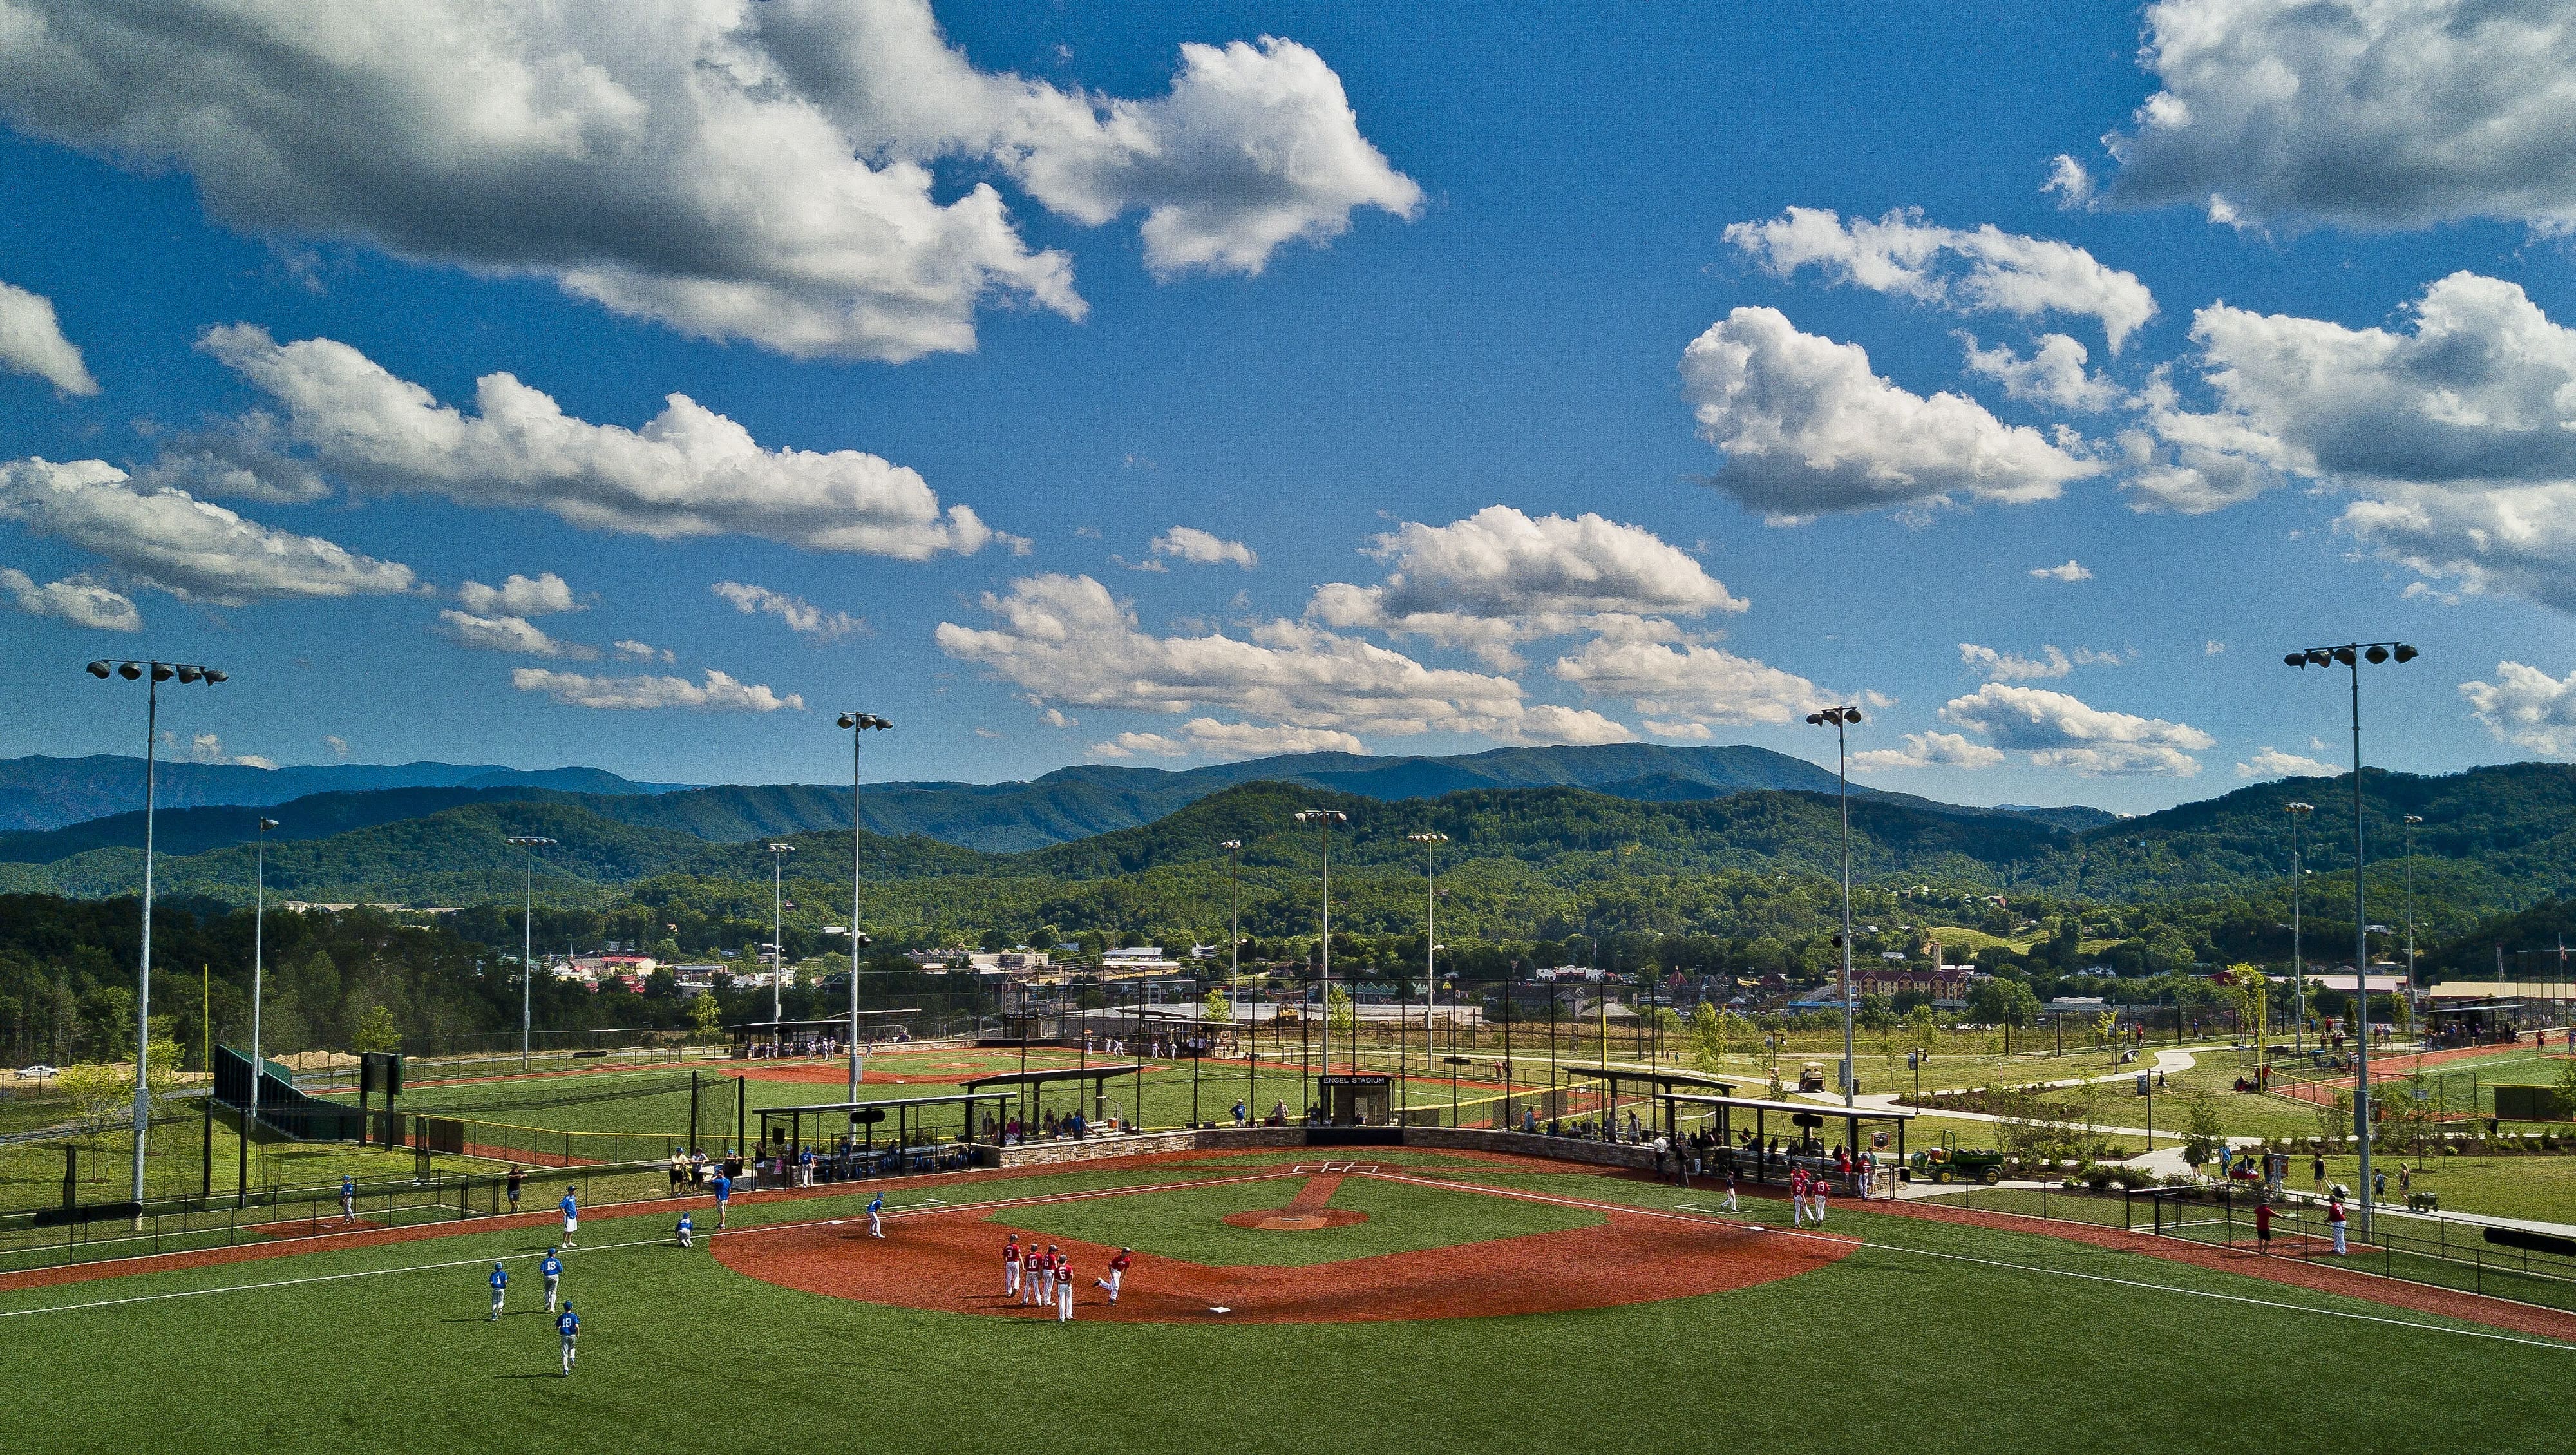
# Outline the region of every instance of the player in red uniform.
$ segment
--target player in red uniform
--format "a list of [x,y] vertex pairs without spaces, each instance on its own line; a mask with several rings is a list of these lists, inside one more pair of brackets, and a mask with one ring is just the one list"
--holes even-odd
[[1800,1227],[1804,1225],[1807,1201],[1808,1174],[1804,1168],[1796,1168],[1791,1174],[1790,1185],[1793,1207],[1793,1227]]
[[1108,1277],[1095,1280],[1095,1285],[1108,1291],[1110,1305],[1117,1305],[1124,1272],[1132,1265],[1132,1248],[1123,1248],[1110,1260]]
[[1005,1274],[1005,1299],[1015,1296],[1019,1293],[1022,1279],[1021,1252],[1015,1232],[1009,1236],[1001,1253]]
[[1034,1244],[1024,1246],[1021,1261],[1024,1277],[1022,1281],[1022,1297],[1024,1303],[1037,1303],[1044,1259]]

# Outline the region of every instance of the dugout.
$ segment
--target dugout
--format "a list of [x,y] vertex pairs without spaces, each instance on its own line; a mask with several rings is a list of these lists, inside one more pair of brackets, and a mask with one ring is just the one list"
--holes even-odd
[[1326,1123],[1333,1126],[1379,1126],[1392,1123],[1392,1076],[1381,1073],[1333,1073],[1318,1076]]
[[[1874,1143],[1862,1142],[1863,1127],[1884,1126],[1892,1130],[1893,1156],[1900,1165],[1905,1157],[1906,1125],[1919,1114],[1911,1109],[1892,1107],[1840,1107],[1763,1098],[1672,1093],[1668,1101],[1708,1109],[1720,1146],[1735,1153],[1735,1165],[1761,1181],[1787,1177],[1802,1153],[1786,1148],[1776,1155],[1769,1150],[1771,1126],[1780,1125],[1792,1148],[1800,1142],[1823,1140],[1819,1135],[1828,1125],[1840,1123],[1846,1135],[1842,1144],[1856,1153],[1865,1148],[1879,1150]],[[1749,1146],[1739,1140],[1748,1113],[1751,1121]]]
[[1614,1125],[1622,1100],[1645,1101],[1651,1112],[1660,1112],[1660,1122],[1651,1114],[1647,1123],[1677,1142],[1680,1136],[1680,1113],[1676,1101],[1687,1088],[1693,1097],[1731,1098],[1737,1084],[1693,1073],[1655,1070],[1648,1071],[1605,1068],[1595,1069],[1567,1068],[1570,1078],[1606,1083],[1609,1089],[1606,1116]]
[[817,1176],[824,1181],[933,1171],[972,1160],[976,1143],[995,1139],[978,1133],[979,1113],[996,1129],[1009,1114],[1011,1096],[966,1094],[830,1103],[760,1109],[759,1155],[792,1169],[809,1146],[817,1153]]
[[[852,1025],[852,1015],[848,1013],[819,1019],[744,1022],[726,1028],[732,1040],[730,1054],[735,1059],[822,1055],[819,1047],[827,1041],[840,1043],[835,1053],[845,1055]],[[918,1007],[858,1011],[858,1039],[862,1045],[909,1039],[908,1029],[899,1018],[921,1014]]]
[[[1088,1123],[1105,1120],[1106,1082],[1116,1077],[1142,1076],[1142,1065],[1131,1063],[1005,1073],[968,1080],[959,1084],[969,1093],[984,1093],[1000,1088],[1005,1100],[1016,1098],[1020,1104],[1019,1114],[1025,1137],[1037,1137],[1050,1105],[1049,1092],[1068,1087],[1073,1093],[1075,1109]],[[1137,1115],[1128,1119],[1141,1125],[1141,1079],[1135,1089]],[[1090,1085],[1087,1098],[1083,1091],[1083,1083]]]

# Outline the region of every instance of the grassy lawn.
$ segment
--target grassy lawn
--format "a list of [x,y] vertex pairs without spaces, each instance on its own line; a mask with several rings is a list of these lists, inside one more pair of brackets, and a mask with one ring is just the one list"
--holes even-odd
[[[2442,1210],[2576,1224],[2576,1155],[2426,1156],[2418,1172],[2415,1158],[2374,1152],[2374,1170],[2387,1174],[2388,1200],[2401,1206],[2399,1167],[2408,1169],[2414,1190],[2436,1193]],[[2351,1157],[2327,1157],[2328,1181],[2358,1187],[2358,1159]],[[2308,1185],[2311,1164],[2307,1158],[2295,1158],[2291,1186],[2304,1190]]]
[[[585,1320],[579,1374],[563,1380],[531,1275],[542,1232],[476,1229],[431,1241],[0,1293],[19,1407],[52,1412],[12,1426],[14,1451],[74,1451],[143,1440],[187,1450],[417,1450],[425,1430],[460,1448],[514,1452],[605,1442],[620,1450],[813,1449],[833,1409],[861,1410],[870,1450],[993,1453],[1048,1449],[1311,1451],[1324,1428],[1336,1447],[1427,1455],[1525,1448],[1700,1452],[1716,1437],[1755,1450],[1816,1447],[1820,1358],[1845,1370],[1853,1392],[1894,1409],[1959,1409],[1960,1418],[1914,1423],[1907,1445],[1930,1452],[2142,1448],[2274,1452],[2314,1397],[2313,1367],[2327,1358],[2359,1360],[2374,1376],[2338,1396],[2337,1449],[2420,1451],[2425,1410],[2441,1410],[2443,1445],[2489,1452],[2560,1450],[2564,1438],[2523,1401],[2456,1399],[2460,1388],[2545,1389],[2563,1384],[2575,1352],[2457,1335],[2442,1319],[2053,1240],[1870,1215],[1842,1204],[1835,1229],[1872,1242],[1842,1262],[1796,1278],[1728,1293],[1565,1315],[1374,1324],[1068,1325],[876,1306],[769,1286],[665,1242],[662,1214],[588,1219],[565,1286]],[[1513,1181],[1652,1208],[1675,1199],[1669,1188],[1570,1174]],[[853,1215],[856,1198],[740,1205],[738,1223]],[[755,1349],[767,1398],[740,1399],[741,1367],[706,1350],[711,1329]],[[2119,1382],[2071,1393],[2079,1349],[2120,1348]],[[513,1260],[511,1314],[488,1322],[483,1275],[493,1257]],[[989,1398],[996,1371],[1044,1383],[1047,1397]],[[256,1329],[260,1356],[249,1373],[207,1355],[235,1344]],[[114,1364],[126,1396],[98,1401],[98,1370]],[[1046,1182],[1055,1189],[1116,1184],[1088,1172]],[[2134,1280],[2115,1293],[2069,1274]],[[2319,1317],[2318,1308],[2372,1314],[2388,1322]]]
[[[334,1183],[345,1174],[366,1182],[411,1179],[416,1167],[413,1153],[341,1143],[277,1143],[256,1143],[248,1169],[250,1187],[297,1187]],[[65,1158],[60,1141],[0,1144],[0,1213],[61,1205]],[[155,1127],[147,1169],[147,1194],[154,1199],[197,1195],[207,1180],[203,1124],[192,1118]],[[78,1196],[82,1202],[122,1202],[131,1191],[131,1133],[129,1129],[101,1134],[94,1153],[87,1139],[73,1139],[81,1148]],[[218,1194],[229,1194],[240,1180],[239,1138],[219,1121],[213,1129],[212,1187]],[[493,1163],[435,1154],[431,1165],[452,1172],[491,1173]]]

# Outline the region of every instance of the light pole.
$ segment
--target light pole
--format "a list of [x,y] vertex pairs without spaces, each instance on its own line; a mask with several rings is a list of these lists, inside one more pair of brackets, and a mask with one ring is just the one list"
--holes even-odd
[[860,890],[862,829],[860,774],[861,748],[867,731],[891,729],[890,721],[865,712],[844,712],[837,717],[839,728],[853,732],[853,896],[849,930],[851,945],[849,987],[848,1101],[855,1103],[861,1074],[859,1042],[859,980],[862,952],[869,939],[860,929]]
[[[1240,912],[1239,867],[1241,840],[1228,839],[1217,846],[1228,851],[1231,906],[1230,919],[1230,1006],[1239,1044],[1253,1049],[1252,1074],[1257,1078],[1257,1044],[1250,1039],[1249,1030],[1243,1022],[1244,1007],[1240,997]],[[1248,1113],[1254,1110],[1254,1099],[1257,1095],[1257,1082],[1247,1092],[1245,1104]]]
[[2414,1001],[2416,958],[2414,897],[2412,887],[2413,847],[2414,829],[2425,821],[2421,816],[2412,813],[2403,815],[2406,849],[2405,887],[2407,930],[2407,983],[2404,992],[2410,1004]]
[[258,1112],[259,1085],[263,1069],[261,1053],[261,1013],[263,1000],[264,936],[264,865],[265,839],[268,832],[280,826],[278,821],[261,816],[256,819],[256,840],[253,1022],[250,1041],[251,1071],[247,1108],[241,1130],[240,1159],[237,1180],[237,1201],[246,1194],[247,1160]]
[[1852,706],[1837,706],[1809,714],[1806,720],[1812,725],[1833,725],[1837,729],[1838,765],[1842,842],[1842,929],[1839,942],[1842,950],[1841,989],[1845,1042],[1841,1071],[1842,1088],[1847,1108],[1855,1103],[1854,1012],[1852,993],[1852,942],[1851,885],[1846,729],[1863,721],[1860,711]]
[[2303,820],[2314,811],[2313,805],[2297,800],[2283,805],[2290,824],[2293,850],[2291,867],[2293,910],[2295,1031],[2296,1043],[2303,1055],[2305,1009],[2301,898],[2305,872],[2300,847],[2299,831]]
[[2354,862],[2354,903],[2356,923],[2356,974],[2359,1007],[2354,1105],[2360,1190],[2360,1234],[2367,1243],[2373,1223],[2369,1057],[2368,959],[2367,950],[2368,918],[2365,905],[2365,834],[2358,685],[2358,667],[2364,660],[2376,666],[2392,659],[2403,665],[2420,654],[2410,644],[2382,642],[2311,648],[2286,654],[2283,662],[2294,667],[2345,665],[2348,669],[2353,752]]
[[1319,825],[1322,845],[1322,927],[1320,980],[1322,1000],[1322,1041],[1320,1062],[1323,1075],[1330,1075],[1330,910],[1329,887],[1329,834],[1331,825],[1337,821],[1347,823],[1347,814],[1322,808],[1295,812],[1294,819],[1301,824],[1313,822]]
[[157,685],[175,676],[183,684],[224,682],[229,674],[200,664],[180,664],[149,660],[106,659],[90,662],[85,669],[97,679],[118,675],[129,681],[147,678],[146,860],[143,884],[133,1111],[132,1201],[139,1206],[144,1199],[150,1100],[148,1072],[151,953],[153,918],[154,833],[157,780]]
[[773,1042],[777,1037],[782,1014],[781,983],[783,976],[783,855],[796,851],[793,844],[771,843],[766,847],[773,855],[773,939],[771,945],[773,956],[772,986],[773,990]]
[[[1435,942],[1434,899],[1436,892],[1436,846],[1449,841],[1447,835],[1436,832],[1407,834],[1407,840],[1424,846],[1426,869],[1425,915],[1426,966],[1425,971],[1426,1019],[1426,1067],[1430,1067],[1435,1050],[1431,1017],[1433,986],[1436,981],[1436,966],[1434,958],[1439,947]],[[1453,1026],[1453,1052],[1456,1033]]]
[[523,991],[522,1070],[527,1072],[531,1065],[531,1047],[533,966],[532,958],[533,866],[534,848],[556,846],[557,841],[549,837],[529,836],[510,836],[505,842],[523,849],[525,864],[523,911],[523,942],[522,973]]

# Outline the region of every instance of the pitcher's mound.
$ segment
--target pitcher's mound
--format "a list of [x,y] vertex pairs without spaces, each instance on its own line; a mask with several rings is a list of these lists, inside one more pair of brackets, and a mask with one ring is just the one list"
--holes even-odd
[[1319,1231],[1327,1228],[1349,1226],[1367,1221],[1367,1215],[1355,1209],[1318,1208],[1306,1210],[1248,1210],[1225,1215],[1221,1221],[1230,1226],[1269,1231]]

